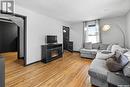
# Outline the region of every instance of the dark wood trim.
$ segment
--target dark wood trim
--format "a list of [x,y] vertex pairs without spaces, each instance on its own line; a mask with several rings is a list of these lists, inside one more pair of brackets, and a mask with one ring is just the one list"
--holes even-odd
[[27,16],[24,16],[24,58],[25,62],[24,60],[24,66],[28,65],[27,64]]
[[86,57],[82,57],[80,58],[87,59],[94,60],[96,58],[90,58]]
[[72,52],[80,53],[80,51],[74,51]]
[[17,27],[17,52],[18,50],[17,56],[19,60],[20,58],[20,27],[16,25]]

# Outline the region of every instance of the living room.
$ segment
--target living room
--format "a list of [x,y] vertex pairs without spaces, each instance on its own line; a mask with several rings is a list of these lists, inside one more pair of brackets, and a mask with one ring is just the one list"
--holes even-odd
[[[0,81],[2,80],[0,87],[62,87],[114,87],[130,87],[130,70],[129,66],[130,58],[130,28],[130,0],[104,0],[100,1],[88,0],[63,0],[61,1],[57,0],[51,1],[41,0],[35,1],[17,0],[19,1],[9,0],[13,2],[13,9],[11,15],[7,9],[1,8],[1,11],[6,9],[6,12],[1,12],[0,17],[0,22],[10,22],[8,25],[4,25],[0,23],[1,29],[5,27],[14,24],[16,28],[20,29],[20,35],[18,32],[18,48],[14,50],[18,52],[9,51],[5,53],[1,51],[3,45],[0,44],[0,55],[2,56],[0,65],[4,70],[4,65],[3,58],[5,61],[5,71],[2,72]],[[56,54],[59,56],[52,60],[49,54]],[[118,61],[111,58],[117,58],[116,54],[119,54],[118,58],[121,59]],[[1,6],[3,2],[11,3],[5,0],[2,0]],[[4,40],[0,38],[0,43],[4,42]],[[4,34],[0,36],[4,39]],[[120,71],[122,71],[121,75],[124,74],[120,77]],[[8,35],[6,32],[5,37]],[[123,65],[119,65],[123,63]],[[114,65],[112,66],[112,62]],[[118,80],[117,82],[114,80]],[[114,68],[109,67],[114,67]]]

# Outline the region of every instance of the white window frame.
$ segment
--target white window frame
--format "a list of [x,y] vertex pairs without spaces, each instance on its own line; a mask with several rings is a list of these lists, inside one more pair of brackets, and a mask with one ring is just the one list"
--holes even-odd
[[[97,20],[94,21],[86,22],[86,24],[84,28],[84,34],[85,40],[84,38],[86,44],[88,42],[96,43],[100,42],[100,34],[99,25]],[[90,27],[95,27],[96,29],[95,35],[88,35],[88,29],[92,28]],[[96,36],[96,41],[92,40],[92,41],[87,38],[90,36]]]

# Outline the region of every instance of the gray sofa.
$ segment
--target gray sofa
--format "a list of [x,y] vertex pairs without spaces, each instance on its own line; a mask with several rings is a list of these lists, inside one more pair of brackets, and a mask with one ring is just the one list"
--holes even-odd
[[91,78],[90,77],[91,83],[91,84],[101,87],[108,87],[107,80],[107,74],[109,71],[106,65],[106,60],[96,59],[95,58],[90,66],[89,72],[88,72]]
[[80,49],[80,56],[84,58],[89,58],[94,59],[96,55],[99,50],[107,50],[109,45],[108,44],[96,43],[93,44],[89,42],[87,44],[86,42],[84,48]]
[[0,55],[0,87],[5,87],[5,70],[4,61],[4,57],[3,59]]
[[[90,68],[88,72],[90,76],[90,80],[93,85],[101,87],[108,87],[107,78],[107,73],[110,72],[107,67],[106,64],[106,60],[105,59],[95,58],[92,62],[90,66]],[[123,70],[123,74],[125,75],[129,75],[130,77],[130,61],[125,67]]]

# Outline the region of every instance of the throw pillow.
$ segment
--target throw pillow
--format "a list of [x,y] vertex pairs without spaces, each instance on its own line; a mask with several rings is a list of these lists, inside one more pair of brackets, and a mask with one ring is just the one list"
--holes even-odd
[[128,52],[128,49],[123,48],[119,50],[122,51],[120,52],[124,53]]
[[116,51],[115,57],[107,59],[107,60],[106,64],[108,68],[110,71],[115,71],[113,72],[121,70],[126,66],[128,62],[128,58],[119,51]]
[[117,62],[121,64],[119,65],[122,65],[124,67],[128,62],[129,61],[127,56],[126,56],[120,51],[116,51],[115,56]]
[[124,54],[125,55],[128,57],[130,57],[130,50],[127,50],[129,51]]
[[111,49],[111,53],[112,52],[114,53],[118,50],[122,48],[118,45],[113,45]]
[[117,50],[122,52],[123,53],[127,52],[129,50],[121,47],[122,46],[117,45],[113,45],[111,51],[111,52],[115,53]]
[[108,58],[110,59],[107,59],[106,64],[108,68],[111,72],[114,72],[122,70],[122,66],[116,61],[112,58]]
[[115,58],[117,62],[122,54],[121,51],[116,51],[115,54]]
[[92,49],[92,43],[90,42],[86,43],[85,44],[85,48],[88,49]]
[[128,56],[126,56],[122,54],[117,61],[117,62],[121,64],[123,68],[125,66],[125,64],[126,66],[129,61],[127,57]]
[[100,44],[100,46],[99,50],[107,50],[108,44]]
[[100,43],[93,43],[92,45],[92,49],[99,49],[100,45]]
[[107,48],[108,51],[111,51],[111,49],[113,45],[114,44],[109,44]]
[[98,50],[96,57],[97,59],[101,59],[105,60],[109,58],[114,56],[114,54],[112,53],[105,54],[99,51]]

